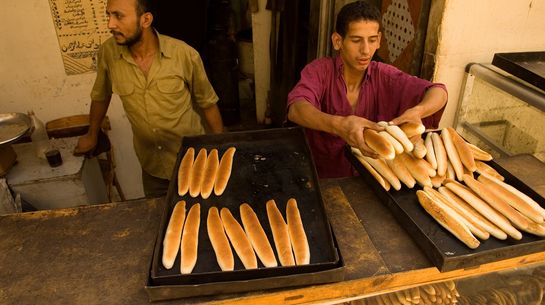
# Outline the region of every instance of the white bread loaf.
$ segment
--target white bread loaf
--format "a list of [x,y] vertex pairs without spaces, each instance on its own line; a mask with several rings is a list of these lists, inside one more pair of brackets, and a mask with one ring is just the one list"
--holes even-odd
[[180,163],[177,176],[178,182],[178,192],[179,196],[184,196],[188,192],[190,183],[191,173],[193,165],[195,151],[193,147],[189,147],[186,151]]
[[458,153],[458,155],[462,163],[468,170],[472,172],[476,171],[476,167],[474,157],[471,148],[468,146],[466,141],[457,133],[455,129],[448,127],[447,129],[450,134],[451,138]]
[[225,190],[231,175],[233,162],[234,162],[234,155],[236,151],[236,147],[229,147],[224,153],[221,159],[216,176],[216,179],[214,187],[214,194],[217,196],[221,196]]
[[175,261],[178,252],[180,248],[181,237],[185,218],[186,207],[185,209],[186,202],[182,200],[175,205],[171,214],[167,228],[165,232],[163,244],[163,249],[162,260],[163,266],[167,269],[171,269]]
[[395,190],[400,190],[401,188],[401,184],[398,178],[385,162],[384,160],[380,159],[374,159],[366,156],[362,156],[376,171],[380,173],[380,175],[386,179]]
[[393,159],[396,153],[393,145],[384,137],[380,135],[377,131],[367,128],[363,132],[363,136],[364,140],[368,147],[374,151],[381,157],[385,159]]
[[416,183],[416,181],[409,171],[406,166],[401,160],[401,159],[396,156],[397,157],[392,160],[387,160],[386,163],[398,178],[401,182],[402,182],[409,188],[413,188]]
[[191,197],[196,197],[200,195],[201,187],[204,177],[204,171],[206,164],[207,156],[207,152],[205,148],[201,148],[193,164],[190,177],[189,193]]
[[418,200],[422,207],[442,226],[450,232],[467,246],[472,249],[476,248],[481,244],[473,235],[463,221],[462,221],[454,215],[453,211],[440,202],[433,199],[425,192],[419,189],[416,193]]
[[215,207],[211,207],[208,212],[207,223],[207,228],[209,239],[211,243],[215,253],[218,264],[222,271],[230,271],[234,270],[234,259],[233,254],[220,217],[218,209]]
[[214,148],[210,152],[207,158],[206,165],[204,171],[204,175],[201,187],[201,197],[206,200],[211,194],[216,180],[216,176],[218,171],[219,163],[218,150]]
[[290,198],[287,203],[286,212],[286,216],[289,234],[295,259],[297,265],[305,265],[310,263],[310,250],[307,238],[297,204],[296,200],[294,198]]
[[464,173],[463,170],[463,165],[461,161],[457,151],[455,147],[451,136],[447,128],[444,128],[441,132],[441,138],[443,142],[448,158],[455,172],[456,176],[459,181],[462,181],[462,177]]
[[470,143],[467,143],[470,148],[471,149],[475,160],[486,161],[490,161],[494,158],[489,153],[481,149],[475,145]]
[[190,209],[187,216],[182,235],[181,246],[181,274],[187,274],[191,273],[196,264],[198,256],[198,239],[200,224],[200,204],[196,202]]
[[430,132],[429,131],[426,135],[424,142],[426,149],[426,155],[425,157],[429,164],[430,163],[435,170],[437,170],[437,160],[435,155],[435,151],[433,146],[432,137],[431,139],[432,133]]
[[240,213],[243,226],[246,233],[251,244],[257,255],[265,267],[274,267],[278,266],[273,250],[269,241],[262,226],[261,225],[257,216],[249,204],[243,203],[240,207]]
[[228,208],[222,208],[220,212],[221,219],[224,226],[225,231],[235,251],[246,269],[257,269],[257,259],[253,249],[249,240],[246,234],[241,226],[231,213]]
[[268,219],[273,235],[276,251],[280,262],[282,266],[291,266],[295,265],[295,261],[290,240],[288,227],[282,215],[278,209],[274,200],[269,200],[266,204]]
[[431,137],[436,158],[437,162],[437,173],[440,177],[441,176],[445,175],[447,170],[447,163],[448,159],[445,147],[441,138],[438,133],[432,132]]
[[351,149],[353,154],[358,160],[367,170],[377,181],[386,191],[390,191],[390,186],[389,182],[376,171],[363,157],[363,156],[359,150],[359,149],[352,147]]

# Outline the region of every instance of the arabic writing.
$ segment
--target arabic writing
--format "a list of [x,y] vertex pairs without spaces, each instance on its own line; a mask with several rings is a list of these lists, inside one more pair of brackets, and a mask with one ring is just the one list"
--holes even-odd
[[54,25],[55,25],[61,53],[67,74],[79,74],[94,71],[96,67],[96,54],[102,42],[111,36],[107,26],[107,17],[105,13],[106,7],[106,0],[49,0]]

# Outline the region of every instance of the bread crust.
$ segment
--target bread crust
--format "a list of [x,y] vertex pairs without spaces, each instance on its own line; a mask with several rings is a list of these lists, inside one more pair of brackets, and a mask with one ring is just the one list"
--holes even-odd
[[257,269],[257,259],[255,253],[247,236],[243,229],[236,219],[235,219],[228,208],[222,208],[220,214],[222,222],[224,226],[225,231],[235,251],[246,269]]
[[469,146],[468,146],[466,141],[459,135],[455,129],[448,127],[447,129],[450,134],[451,138],[456,149],[458,153],[460,159],[462,163],[468,170],[472,172],[476,171],[476,167],[474,158],[473,153]]
[[190,183],[191,173],[193,165],[195,151],[193,147],[189,147],[186,151],[181,161],[179,166],[177,180],[178,178],[178,192],[179,196],[184,196],[188,192]]
[[380,159],[375,159],[365,156],[362,157],[376,170],[388,181],[395,190],[400,190],[401,188],[401,183],[398,178],[385,162],[384,160]]
[[363,156],[359,150],[359,149],[352,147],[351,150],[354,155],[367,170],[377,181],[386,191],[390,191],[390,186],[389,182],[376,171],[363,157]]
[[286,210],[286,215],[289,235],[295,259],[297,265],[305,265],[310,263],[310,250],[307,237],[304,228],[297,204],[296,200],[294,198],[290,198],[287,203]]
[[200,204],[196,203],[189,210],[182,235],[181,246],[181,274],[187,274],[191,273],[196,264],[198,256],[198,239],[200,224]]
[[541,208],[536,208],[536,206],[530,204],[512,192],[502,186],[500,181],[489,176],[485,174],[478,176],[478,180],[489,187],[492,191],[502,198],[504,198],[506,202],[519,211],[524,215],[533,221],[537,223],[543,223],[545,219],[540,212]]
[[236,151],[236,147],[229,147],[224,153],[219,164],[218,170],[216,175],[217,175],[214,187],[214,194],[217,196],[221,196],[225,190],[231,175],[232,167],[234,160],[234,155]]
[[453,215],[453,211],[448,209],[441,203],[435,200],[422,190],[418,190],[416,193],[418,200],[422,207],[442,226],[450,232],[468,247],[474,249],[478,247],[480,243],[471,233],[465,224],[454,216]]
[[522,234],[512,226],[508,220],[470,190],[462,187],[458,184],[452,182],[446,183],[446,187],[453,191],[453,192],[468,203],[491,222],[514,239],[519,240],[522,238]]
[[218,170],[219,165],[218,150],[213,148],[208,155],[204,171],[204,175],[201,187],[201,197],[206,200],[211,194],[214,187]]
[[425,131],[425,127],[424,125],[420,123],[411,122],[407,122],[400,125],[399,124],[399,128],[405,133],[408,138],[410,138],[414,136],[423,134]]
[[485,161],[490,161],[493,159],[492,155],[476,146],[476,145],[469,143],[467,143],[467,144],[472,151],[474,159],[476,160]]
[[382,124],[383,128],[384,126],[386,130],[389,133],[397,140],[403,145],[405,152],[412,152],[414,148],[414,144],[410,141],[407,135],[401,130],[399,126],[386,124],[386,125]]
[[392,144],[385,138],[380,135],[377,131],[367,128],[363,132],[364,140],[368,147],[370,148],[383,158],[388,159],[393,159],[395,156],[395,149]]
[[465,174],[463,177],[463,181],[476,193],[483,199],[499,212],[503,215],[519,228],[527,228],[529,225],[528,221],[522,217],[502,198],[498,196],[486,185],[476,180],[472,177]]
[[192,167],[190,179],[189,192],[190,196],[195,198],[200,195],[201,188],[204,177],[204,171],[206,164],[207,156],[207,152],[205,148],[201,148],[194,162]]
[[446,128],[441,131],[441,137],[449,160],[455,172],[456,176],[459,181],[462,181],[462,177],[464,173],[463,169],[463,165],[456,149],[449,131]]
[[431,137],[436,158],[437,162],[437,174],[441,176],[445,175],[447,170],[447,160],[448,162],[446,150],[442,140],[438,133],[432,132]]
[[406,166],[401,160],[398,156],[392,160],[387,160],[386,163],[398,178],[401,182],[403,182],[409,189],[413,188],[416,183],[416,181],[409,171]]
[[436,158],[432,140],[431,135],[433,134],[429,131],[426,135],[424,142],[426,149],[426,155],[425,157],[428,162],[436,171],[437,169],[437,160]]
[[211,207],[208,212],[207,221],[207,230],[209,238],[214,250],[218,264],[222,271],[230,271],[234,270],[234,259],[233,254],[220,217],[218,209],[215,207]]
[[186,207],[186,202],[182,200],[177,202],[172,211],[167,228],[165,232],[163,243],[163,248],[162,261],[163,265],[167,270],[172,268],[180,248],[181,237],[185,219]]
[[260,260],[265,267],[277,267],[278,265],[273,250],[269,241],[262,226],[261,225],[257,216],[249,204],[243,203],[239,208],[242,222],[245,231],[252,246]]
[[438,189],[439,192],[453,204],[457,205],[459,210],[468,218],[470,218],[497,239],[504,240],[507,238],[507,234],[483,216],[475,209],[468,203],[446,187],[443,186]]
[[476,167],[476,171],[480,174],[485,174],[489,176],[491,176],[501,181],[505,180],[506,179],[493,168],[484,162],[477,160],[476,162],[475,160]]
[[400,153],[404,152],[404,147],[392,136],[387,132],[385,131],[379,131],[378,134],[386,139],[391,143],[394,148],[396,154],[400,154]]
[[426,156],[427,152],[427,148],[426,147],[423,139],[421,138],[417,138],[415,143],[414,144],[414,148],[412,153],[414,157],[421,159],[422,159]]
[[278,209],[274,200],[269,200],[266,204],[268,219],[273,235],[275,246],[279,261],[282,266],[291,266],[295,265],[295,261],[294,256],[292,252],[292,248],[290,239],[289,234],[288,227],[282,215]]
[[418,163],[412,156],[406,153],[398,155],[398,156],[405,165],[411,174],[415,179],[421,186],[433,186],[427,170],[423,165]]

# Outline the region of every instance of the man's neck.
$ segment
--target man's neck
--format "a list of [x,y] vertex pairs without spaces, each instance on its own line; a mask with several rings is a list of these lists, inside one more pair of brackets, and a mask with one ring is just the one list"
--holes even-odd
[[344,69],[344,74],[343,72],[344,79],[346,83],[347,88],[349,91],[354,90],[360,87],[361,83],[366,72],[366,70],[362,72],[360,71],[356,71],[348,69]]
[[152,28],[148,28],[143,31],[141,39],[137,42],[129,47],[131,55],[135,58],[144,58],[152,56],[156,53],[159,47],[158,37],[155,33]]

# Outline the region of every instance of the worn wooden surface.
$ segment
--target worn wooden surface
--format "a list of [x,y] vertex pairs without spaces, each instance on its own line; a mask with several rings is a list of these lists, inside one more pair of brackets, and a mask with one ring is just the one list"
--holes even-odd
[[[0,217],[0,304],[149,304],[144,288],[147,278],[161,211],[163,207],[162,200],[139,200],[135,201],[68,209],[19,214]],[[362,180],[357,177],[321,181],[321,188],[328,215],[346,264],[346,279],[342,282],[292,289],[281,289],[237,294],[175,300],[155,304],[276,304],[331,303],[344,301],[434,282],[468,277],[498,271],[545,263],[545,253],[536,253],[470,268],[441,273],[427,261],[424,255]],[[530,186],[544,184],[545,177],[541,176],[531,181],[525,180]],[[522,176],[529,171],[523,167]]]

